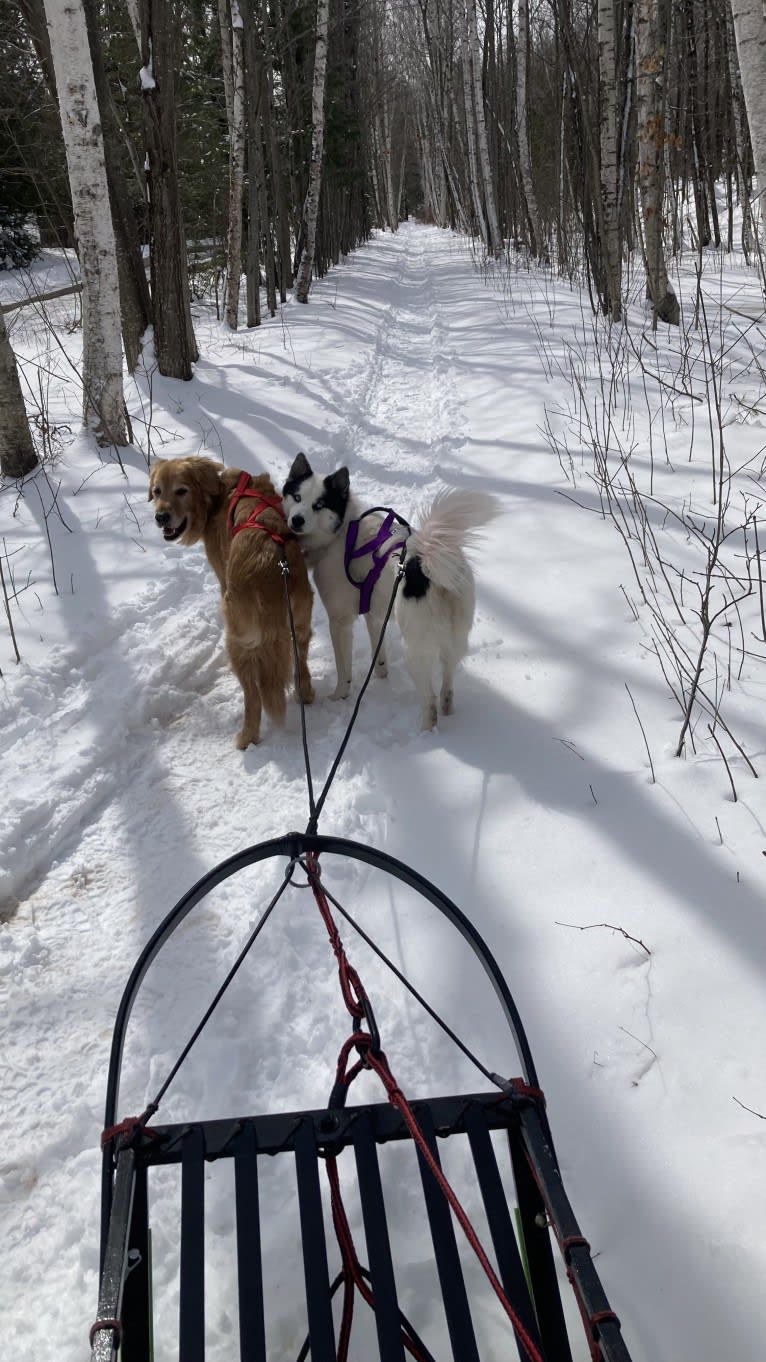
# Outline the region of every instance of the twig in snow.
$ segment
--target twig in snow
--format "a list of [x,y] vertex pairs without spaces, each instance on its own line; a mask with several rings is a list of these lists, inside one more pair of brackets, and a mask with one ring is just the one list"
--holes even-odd
[[641,720],[634,700],[627,683],[625,683],[625,688],[628,694],[638,723],[642,733],[647,753],[651,771],[652,783],[656,783],[656,779],[650,750],[645,730]]
[[763,1114],[741,1102],[735,1097],[732,1099],[744,1110],[756,1116],[762,1120],[766,1120],[766,1115]]
[[708,730],[718,749],[725,766],[730,783],[734,802],[737,802],[737,794],[730,768],[727,760],[717,736],[712,726],[708,724]]
[[641,947],[648,955],[652,955],[650,949],[639,939],[634,937],[621,927],[606,922],[591,924],[574,924],[563,922],[556,920],[555,925],[559,925],[582,931],[590,930],[596,928],[604,928],[621,933],[626,939]]

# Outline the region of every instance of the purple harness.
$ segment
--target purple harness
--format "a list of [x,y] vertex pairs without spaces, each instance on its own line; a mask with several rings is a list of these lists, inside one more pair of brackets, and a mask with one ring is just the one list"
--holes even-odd
[[[363,615],[369,612],[373,590],[394,550],[401,548],[410,532],[410,525],[392,510],[380,507],[373,507],[358,519],[350,521],[347,530],[344,557],[344,564],[347,580],[360,591],[359,614]],[[364,517],[385,510],[386,514],[376,536],[360,547],[356,547],[360,524]],[[360,581],[354,580],[349,573],[352,561],[370,555],[372,562],[366,576]],[[384,546],[391,537],[394,521],[398,522],[406,532],[403,539],[395,539],[385,549]]]

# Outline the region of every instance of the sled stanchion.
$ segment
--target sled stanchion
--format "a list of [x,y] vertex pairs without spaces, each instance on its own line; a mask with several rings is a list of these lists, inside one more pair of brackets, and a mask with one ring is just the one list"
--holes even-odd
[[197,1125],[187,1132],[182,1141],[180,1290],[179,1307],[179,1358],[184,1362],[205,1362],[204,1261],[204,1141],[201,1129]]
[[300,1123],[295,1136],[295,1156],[304,1266],[310,1347],[312,1362],[336,1362],[335,1338],[330,1300],[329,1272],[315,1140],[311,1120],[307,1116]]
[[[507,1296],[516,1303],[517,1313],[529,1336],[541,1352],[543,1351],[535,1314],[510,1214],[484,1112],[478,1104],[472,1102],[465,1111],[465,1124],[501,1280]],[[524,1355],[519,1344],[521,1358]]]
[[240,1356],[248,1362],[267,1362],[261,1251],[261,1239],[256,1138],[252,1122],[246,1122],[234,1143],[236,1227],[240,1346]]
[[[418,1150],[418,1158],[434,1252],[434,1258],[438,1273],[453,1356],[461,1362],[480,1362],[450,1208]],[[416,1115],[427,1145],[436,1163],[440,1167],[433,1124],[428,1109],[417,1108]]]
[[375,1319],[381,1356],[389,1362],[404,1362],[404,1351],[391,1252],[376,1145],[374,1139],[369,1115],[364,1115],[354,1124],[353,1139],[373,1295],[375,1303]]
[[136,1356],[149,1358],[153,1357],[153,1336],[151,1312],[151,1247],[148,1229],[148,1177],[146,1165],[138,1158],[135,1163],[134,1188],[127,1267],[123,1298],[122,1315],[126,1336],[131,1339],[131,1348]]
[[108,1224],[101,1275],[97,1319],[91,1327],[90,1338],[92,1362],[113,1362],[121,1341],[123,1293],[129,1258],[129,1243],[135,1182],[135,1150],[125,1147],[118,1156],[114,1180],[114,1189],[111,1205],[111,1217]]

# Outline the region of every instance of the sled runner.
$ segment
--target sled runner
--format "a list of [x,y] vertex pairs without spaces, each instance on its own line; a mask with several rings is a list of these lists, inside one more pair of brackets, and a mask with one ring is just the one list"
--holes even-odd
[[[508,1321],[507,1357],[532,1362],[571,1362],[572,1353],[555,1270],[552,1236],[557,1242],[578,1302],[593,1362],[629,1362],[628,1351],[563,1188],[531,1053],[511,993],[489,950],[465,915],[429,881],[382,852],[334,837],[297,833],[244,850],[221,864],[197,883],[167,916],[136,962],[121,1002],[113,1036],[107,1092],[102,1183],[102,1269],[98,1316],[91,1332],[93,1362],[106,1362],[119,1356],[126,1362],[151,1362],[152,1346],[149,1185],[151,1169],[180,1165],[180,1300],[177,1349],[164,1338],[162,1354],[188,1362],[205,1362],[204,1176],[206,1160],[234,1160],[239,1344],[226,1355],[256,1362],[280,1356],[266,1337],[261,1261],[268,1248],[261,1238],[258,1186],[260,1161],[274,1155],[294,1162],[301,1227],[305,1307],[307,1340],[298,1357],[318,1362],[343,1362],[348,1352],[354,1292],[373,1309],[380,1362],[443,1362],[401,1311],[378,1150],[390,1141],[415,1140],[422,1185],[424,1223],[429,1226],[451,1356],[457,1362],[479,1362],[474,1311],[486,1309],[486,1299],[471,1301],[460,1254],[465,1229],[441,1181],[439,1147],[447,1140],[462,1141],[469,1152],[488,1228],[486,1290],[499,1301]],[[123,1043],[132,1007],[148,967],[184,918],[211,890],[246,867],[270,858],[286,859],[286,879],[254,931],[256,936],[295,872],[305,873],[326,920],[352,1022],[327,1109],[160,1125],[153,1119],[156,1101],[138,1118],[116,1124]],[[370,1001],[347,957],[328,905],[343,909],[324,886],[318,857],[340,856],[367,863],[409,886],[443,913],[481,962],[502,1009],[514,1058],[508,1061],[512,1079],[486,1072],[489,1090],[406,1102],[390,1072]],[[340,1166],[348,1183],[356,1169],[368,1263],[353,1243],[340,1189]],[[378,1072],[389,1101],[357,1106],[345,1104],[348,1086],[363,1063]],[[328,1173],[340,1271],[333,1280],[321,1194],[322,1164]],[[518,1235],[491,1134],[503,1131],[515,1187]]]

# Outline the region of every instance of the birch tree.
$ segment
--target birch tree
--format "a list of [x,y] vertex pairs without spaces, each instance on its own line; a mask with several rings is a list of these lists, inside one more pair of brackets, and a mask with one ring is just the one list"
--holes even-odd
[[126,437],[118,277],[101,126],[82,0],[45,0],[72,200],[83,294],[83,419],[100,444],[126,445]]
[[652,302],[654,325],[659,320],[677,325],[681,319],[678,301],[668,279],[664,253],[662,223],[664,151],[664,36],[661,30],[661,6],[658,0],[636,0],[635,19],[636,47],[636,90],[639,188],[642,208],[644,253],[646,262],[648,294]]
[[482,83],[482,64],[478,38],[475,0],[466,0],[467,31],[475,109],[476,137],[484,193],[490,248],[493,255],[498,258],[503,254],[503,243],[499,227],[494,184],[491,175],[484,106],[484,97]]
[[468,34],[467,14],[463,0],[459,0],[462,32],[462,78],[470,191],[476,220],[486,252],[490,249],[489,233],[483,207],[481,191],[478,176],[476,118],[473,94],[472,65]]
[[0,474],[7,479],[18,479],[32,471],[38,462],[36,451],[32,440],[14,354],[8,336],[3,313],[0,307]]
[[534,189],[528,126],[529,21],[527,0],[518,0],[518,24],[516,102],[516,115],[520,172],[531,236],[531,248],[533,256],[542,253],[543,245],[537,201]]
[[766,241],[763,204],[763,197],[766,190],[766,23],[763,0],[731,0],[731,9],[744,97],[761,209],[759,217],[762,252]]
[[302,247],[296,278],[295,295],[298,302],[307,303],[311,283],[316,243],[316,232],[321,184],[324,135],[324,105],[326,70],[329,0],[318,0],[317,7],[316,37],[312,97],[312,135],[311,158],[308,188],[304,205],[301,229]]

